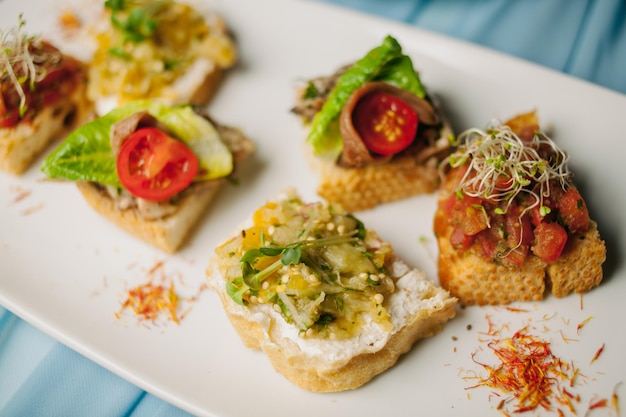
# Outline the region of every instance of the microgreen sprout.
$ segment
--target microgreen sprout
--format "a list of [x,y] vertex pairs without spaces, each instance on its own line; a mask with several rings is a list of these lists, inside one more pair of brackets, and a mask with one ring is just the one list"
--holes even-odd
[[446,164],[442,164],[442,170],[446,165],[454,168],[470,164],[456,191],[457,195],[465,195],[479,197],[496,202],[505,202],[505,213],[514,199],[523,192],[529,194],[531,203],[525,210],[529,210],[538,205],[544,208],[543,199],[550,195],[550,184],[556,180],[565,188],[571,174],[567,166],[568,155],[557,147],[551,139],[541,132],[536,132],[530,142],[525,142],[506,125],[489,127],[485,132],[479,129],[469,129],[459,135],[459,147],[448,159]]

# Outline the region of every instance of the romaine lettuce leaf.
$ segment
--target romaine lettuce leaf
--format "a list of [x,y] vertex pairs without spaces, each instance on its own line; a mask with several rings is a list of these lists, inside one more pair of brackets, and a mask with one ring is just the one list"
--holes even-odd
[[84,125],[70,134],[44,161],[41,169],[49,178],[58,178],[74,181],[92,181],[121,188],[116,168],[116,160],[110,145],[109,133],[113,124],[139,111],[147,111],[161,122],[192,150],[199,160],[199,174],[195,181],[223,177],[231,174],[233,167],[233,158],[229,150],[221,140],[215,127],[206,119],[198,115],[188,106],[176,106],[172,107],[153,101],[142,100],[129,103],[113,110],[107,114]]

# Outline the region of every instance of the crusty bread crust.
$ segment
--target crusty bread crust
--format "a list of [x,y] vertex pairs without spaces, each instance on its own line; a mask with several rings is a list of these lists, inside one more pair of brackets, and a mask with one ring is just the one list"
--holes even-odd
[[[227,316],[247,348],[263,350],[275,369],[300,388],[315,392],[334,392],[358,388],[394,365],[402,354],[408,352],[416,341],[438,333],[447,321],[454,317],[456,300],[444,290],[425,278],[423,273],[410,269],[399,260],[395,261],[393,270],[403,271],[401,276],[411,276],[420,283],[414,287],[400,288],[386,301],[388,307],[393,297],[401,297],[400,293],[407,294],[416,308],[410,317],[403,317],[404,325],[398,329],[394,329],[385,344],[376,349],[355,335],[361,344],[355,350],[354,341],[326,340],[328,354],[317,354],[305,351],[308,342],[297,334],[297,330],[286,324],[280,314],[276,313],[269,304],[264,304],[245,307],[234,302],[227,294],[223,272],[232,266],[232,260],[215,257],[211,260],[207,273],[209,285],[218,293]],[[348,358],[337,354],[352,349],[356,351]],[[391,308],[388,313],[400,315],[407,314],[400,306],[400,312]],[[312,352],[319,348],[318,344],[310,347]]]
[[16,175],[22,174],[45,149],[56,139],[60,139],[86,120],[90,115],[93,107],[86,97],[86,84],[83,78],[79,76],[76,87],[71,95],[60,99],[57,103],[42,109],[31,121],[23,121],[14,127],[0,128],[0,169]]
[[556,262],[548,264],[531,253],[520,268],[506,266],[484,258],[475,245],[466,251],[458,251],[449,243],[453,227],[449,225],[442,211],[438,210],[435,216],[435,227],[439,248],[438,266],[440,284],[465,305],[502,305],[517,301],[538,301],[543,299],[547,288],[551,290],[552,294],[557,297],[563,297],[571,293],[584,293],[599,285],[603,276],[602,266],[606,257],[605,244],[601,239],[595,222],[591,220],[589,230],[569,241],[563,253]]
[[602,265],[606,258],[606,249],[604,241],[600,237],[596,222],[591,221],[589,230],[583,234],[577,236],[569,241],[562,255],[553,263],[548,265],[546,271],[552,294],[557,297],[563,297],[571,293],[584,293],[599,285],[603,277]]
[[[175,212],[162,218],[154,219],[145,219],[136,207],[121,209],[117,208],[114,199],[99,185],[87,182],[77,182],[77,187],[90,206],[104,217],[131,234],[168,253],[173,253],[180,249],[188,238],[204,212],[219,190],[225,179],[219,179],[192,185],[181,193],[180,198],[177,202]],[[217,125],[222,139],[232,153],[236,164],[247,158],[254,150],[254,144],[239,128]]]
[[176,212],[163,218],[148,220],[144,219],[136,208],[132,208],[121,210],[116,208],[114,200],[104,191],[95,184],[87,182],[77,182],[77,187],[89,205],[101,215],[126,231],[152,245],[168,253],[174,253],[179,249],[219,189],[222,181],[214,181],[186,194],[178,203]]
[[425,163],[420,163],[411,156],[405,156],[394,158],[390,162],[353,168],[346,168],[339,166],[332,161],[313,155],[312,149],[307,149],[311,167],[318,177],[317,193],[327,201],[340,204],[347,210],[352,212],[370,209],[378,205],[406,198],[415,195],[435,192],[439,187],[440,179],[437,167],[437,160],[433,157]]
[[204,106],[212,99],[221,81],[224,70],[220,66],[214,65],[211,71],[206,73],[203,81],[196,88],[192,95],[188,98],[184,97],[179,98],[178,101],[182,103],[187,103],[199,106]]

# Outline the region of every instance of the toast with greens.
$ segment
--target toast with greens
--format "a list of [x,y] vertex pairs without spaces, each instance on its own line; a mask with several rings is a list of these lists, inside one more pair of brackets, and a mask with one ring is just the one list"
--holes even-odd
[[342,204],[348,211],[359,211],[418,194],[436,192],[441,182],[436,168],[450,151],[450,144],[453,134],[439,106],[425,88],[409,57],[403,53],[401,46],[393,37],[387,35],[382,44],[372,49],[362,58],[352,64],[342,67],[330,76],[319,77],[303,83],[296,91],[296,103],[291,111],[300,117],[308,129],[307,150],[312,169],[318,176],[318,194],[328,201]]
[[184,242],[225,180],[234,176],[236,166],[254,151],[254,144],[240,129],[219,124],[188,106],[170,106],[150,101],[139,101],[128,103],[85,125],[70,134],[60,146],[45,159],[42,170],[48,177],[74,181],[89,204],[99,213],[127,231],[166,252],[176,252]]
[[456,299],[427,279],[423,272],[409,267],[395,255],[392,246],[339,205],[319,202],[306,203],[292,190],[259,208],[248,222],[216,249],[207,270],[208,283],[219,295],[228,318],[248,348],[263,350],[276,370],[302,389],[318,392],[333,392],[357,388],[389,368],[420,339],[438,333],[449,319],[454,318]]
[[485,129],[470,129],[460,135],[457,149],[441,167],[444,179],[433,224],[439,247],[438,266],[440,284],[465,304],[507,304],[514,301],[535,301],[543,299],[548,289],[555,297],[563,297],[571,293],[584,293],[599,285],[603,277],[603,264],[606,258],[606,246],[599,233],[596,222],[591,219],[585,200],[575,185],[568,164],[568,156],[540,129],[537,115],[533,112],[519,115],[504,123],[494,122]]

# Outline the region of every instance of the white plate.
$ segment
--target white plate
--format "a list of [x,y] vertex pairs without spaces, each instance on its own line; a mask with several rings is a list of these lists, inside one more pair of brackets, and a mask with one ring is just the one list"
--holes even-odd
[[[0,173],[0,302],[26,320],[105,367],[162,398],[198,415],[226,417],[253,415],[291,416],[348,415],[502,415],[496,409],[499,401],[488,388],[469,389],[468,375],[483,369],[472,361],[471,354],[485,348],[486,316],[513,331],[529,323],[533,332],[550,342],[561,359],[574,362],[583,375],[571,390],[581,396],[577,414],[582,416],[595,395],[610,399],[614,388],[626,376],[626,341],[621,320],[626,316],[626,272],[625,265],[626,205],[623,127],[626,97],[512,58],[413,28],[312,2],[279,0],[215,0],[204,3],[222,13],[236,34],[241,50],[241,63],[227,78],[209,110],[221,121],[242,127],[258,143],[258,153],[242,168],[240,186],[225,186],[185,250],[170,258],[118,230],[90,210],[72,184],[44,182],[36,166],[19,179]],[[440,335],[422,341],[393,368],[359,390],[334,394],[314,394],[298,389],[274,371],[262,353],[246,350],[228,323],[215,294],[203,292],[179,327],[166,320],[155,326],[137,322],[131,314],[115,319],[125,289],[146,280],[146,270],[161,259],[183,295],[193,295],[204,281],[204,269],[215,245],[255,208],[286,187],[295,186],[306,199],[315,199],[315,181],[305,162],[302,145],[305,134],[297,119],[289,114],[296,80],[324,74],[358,58],[388,34],[396,36],[421,72],[423,81],[440,97],[456,129],[483,125],[494,116],[504,118],[529,109],[538,109],[542,122],[553,129],[553,138],[570,152],[572,169],[609,248],[605,279],[601,286],[585,295],[513,305],[528,312],[476,307],[461,309]],[[392,204],[358,215],[393,244],[401,256],[436,280],[436,248],[431,228],[435,202],[431,195]],[[0,6],[0,25],[4,28],[14,25],[18,12],[24,11],[28,29],[50,35],[59,42],[64,38],[56,32],[56,20],[65,6],[42,0],[29,2],[26,11],[21,0],[3,0]],[[65,39],[61,46],[72,52],[85,52]],[[594,363],[590,360],[603,343],[606,349]],[[576,327],[591,315],[592,319],[579,332]],[[626,387],[620,385],[616,392],[624,398]],[[22,190],[30,193],[17,202]]]

